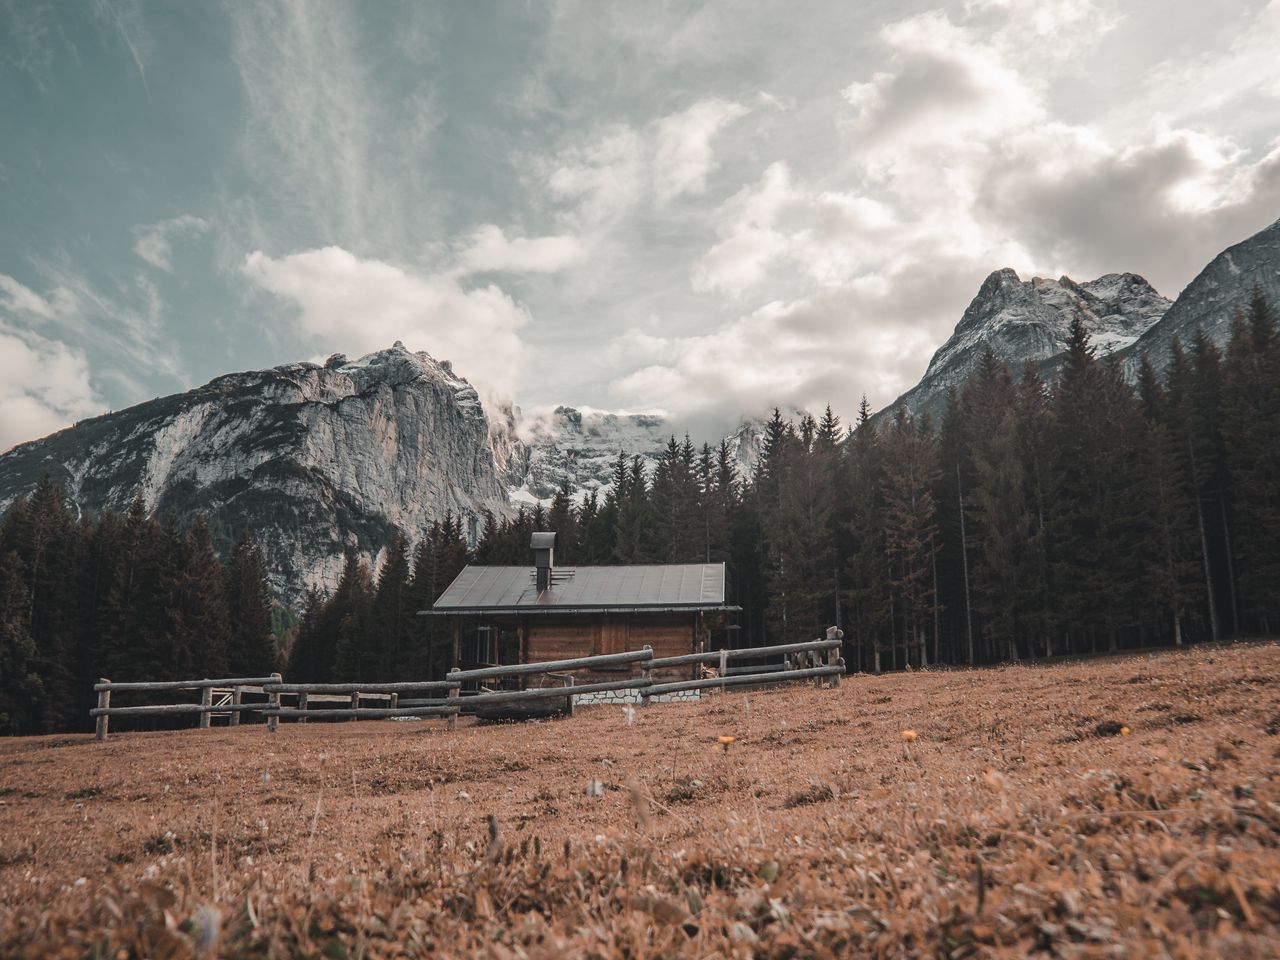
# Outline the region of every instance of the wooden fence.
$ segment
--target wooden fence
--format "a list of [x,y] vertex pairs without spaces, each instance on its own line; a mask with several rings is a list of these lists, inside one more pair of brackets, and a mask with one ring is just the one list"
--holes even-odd
[[[744,685],[789,682],[812,678],[819,686],[824,680],[833,686],[838,686],[840,677],[845,671],[844,661],[839,656],[842,640],[834,636],[826,639],[766,647],[730,649],[652,659],[646,664],[646,672],[661,668],[691,664],[718,664],[716,676],[703,678],[646,685],[641,691],[641,696],[647,698],[684,691]],[[729,667],[731,660],[766,659],[778,656],[786,658],[781,664],[766,664],[754,666]],[[820,658],[825,653],[826,665],[820,664]]]
[[584,694],[639,689],[649,686],[653,681],[646,675],[611,681],[577,684],[568,671],[583,669],[603,670],[640,664],[644,670],[653,658],[653,650],[646,645],[642,650],[561,660],[487,667],[463,671],[454,669],[446,677],[456,684],[539,675],[560,683],[558,687],[540,687],[517,690],[484,690],[458,697],[459,703],[471,709],[504,704],[528,704],[535,701],[565,699],[568,712],[572,712],[573,697]]
[[[297,719],[303,721],[309,718],[349,719],[376,719],[392,717],[445,716],[450,730],[455,728],[458,708],[452,701],[459,692],[455,683],[447,681],[412,681],[372,683],[273,683],[266,688],[277,700],[267,713],[270,718]],[[445,697],[420,699],[401,699],[401,693],[444,691]],[[314,704],[322,700],[332,702],[336,700],[349,702],[349,707],[316,709]],[[390,703],[385,707],[361,707],[362,699],[384,699]],[[289,695],[297,697],[296,707],[284,707],[279,698]]]
[[[241,713],[251,711],[268,713],[275,702],[270,697],[263,703],[245,703],[242,698],[245,692],[266,693],[269,686],[280,683],[281,674],[274,674],[265,678],[235,678],[182,681],[134,682],[114,683],[104,677],[93,687],[98,696],[97,707],[90,711],[90,716],[95,719],[96,740],[106,739],[110,717],[199,714],[199,728],[209,728],[212,714],[228,714],[232,725],[238,724]],[[111,707],[112,692],[160,692],[201,690],[201,700],[199,704],[189,703]],[[217,691],[229,694],[225,701],[214,704],[214,698]],[[269,727],[274,730],[274,719],[268,718]]]
[[[95,685],[99,705],[89,713],[95,718],[97,740],[106,739],[110,717],[198,714],[200,728],[209,728],[212,715],[225,714],[234,726],[243,712],[258,711],[266,717],[268,730],[274,733],[281,718],[304,722],[311,718],[356,719],[442,716],[452,731],[460,711],[502,705],[521,705],[563,698],[570,713],[575,696],[616,691],[636,691],[645,703],[653,697],[694,690],[812,680],[838,687],[845,665],[839,654],[842,641],[829,630],[828,638],[799,643],[654,658],[651,647],[616,654],[450,671],[444,681],[410,681],[379,683],[285,683],[279,673],[269,677],[114,683],[105,678]],[[201,702],[111,707],[112,692],[154,692],[201,690]],[[653,670],[693,664],[719,664],[715,676],[655,683]],[[463,685],[539,676],[558,685],[511,690],[480,689],[463,693]],[[571,670],[602,670],[638,666],[641,674],[615,680],[576,684]],[[733,661],[765,660],[783,656],[782,662],[730,666]],[[263,702],[244,702],[245,693],[266,697]],[[435,697],[403,698],[405,693],[437,693]],[[372,698],[389,704],[372,708],[361,703]],[[348,704],[340,707],[317,707],[319,702]],[[284,706],[282,698],[295,698],[295,706]]]

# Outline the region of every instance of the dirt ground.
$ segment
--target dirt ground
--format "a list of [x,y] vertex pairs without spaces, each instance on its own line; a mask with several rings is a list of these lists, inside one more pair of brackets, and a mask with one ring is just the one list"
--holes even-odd
[[1280,957],[1280,647],[1267,642],[1049,665],[848,677],[837,691],[806,686],[710,695],[697,704],[583,708],[571,719],[513,725],[477,725],[464,718],[451,734],[440,720],[263,726],[170,732],[36,738],[0,742],[0,955],[91,957],[287,956],[698,957],[986,956],[984,955]]

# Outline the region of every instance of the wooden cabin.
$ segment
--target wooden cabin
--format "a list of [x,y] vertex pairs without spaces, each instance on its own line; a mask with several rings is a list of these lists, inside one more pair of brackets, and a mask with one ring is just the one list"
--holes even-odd
[[[728,628],[728,617],[741,608],[725,605],[725,564],[636,565],[555,567],[555,532],[537,532],[532,537],[533,564],[529,566],[466,566],[425,614],[448,617],[452,628],[454,665],[460,669],[559,660],[640,649],[648,644],[657,658],[706,651],[712,631]],[[577,673],[579,684],[621,679],[632,667],[609,671]],[[655,671],[654,680],[693,678],[698,665]]]

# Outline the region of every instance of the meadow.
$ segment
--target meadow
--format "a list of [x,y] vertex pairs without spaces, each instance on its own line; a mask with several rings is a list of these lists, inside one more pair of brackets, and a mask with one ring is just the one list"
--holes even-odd
[[708,695],[696,704],[581,708],[572,719],[484,726],[464,717],[452,733],[440,721],[283,724],[274,736],[259,724],[199,731],[115,733],[101,745],[85,734],[0,741],[0,955],[91,957],[663,957],[1018,956],[1277,956],[1280,937],[1280,643],[1258,642],[1027,666],[849,676],[835,691],[806,686]]

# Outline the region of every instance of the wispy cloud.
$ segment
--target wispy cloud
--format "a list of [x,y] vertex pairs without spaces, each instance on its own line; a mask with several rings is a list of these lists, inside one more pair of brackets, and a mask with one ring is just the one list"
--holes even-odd
[[727,125],[749,113],[749,108],[737,102],[708,97],[681,111],[659,117],[640,127],[616,123],[604,126],[583,142],[571,144],[545,163],[546,183],[555,197],[572,204],[567,214],[572,222],[588,230],[624,218],[642,200],[664,206],[682,195],[705,193],[708,175],[717,167],[713,140]]
[[480,227],[468,238],[466,246],[459,259],[461,271],[468,273],[495,272],[538,273],[555,273],[582,259],[586,251],[580,240],[572,235],[561,235],[537,237],[508,237],[503,229],[495,225],[487,224]]
[[464,290],[453,275],[423,275],[397,265],[359,257],[340,247],[324,247],[273,258],[258,250],[246,257],[242,271],[256,286],[295,305],[297,329],[307,341],[324,350],[360,354],[384,348],[401,339],[412,350],[424,350],[440,360],[448,360],[487,397],[509,400],[518,384],[527,351],[518,333],[530,320],[527,310],[495,285]]
[[137,0],[93,0],[93,9],[95,16],[112,27],[127,50],[136,68],[143,85],[149,96],[150,92],[147,80],[145,59],[149,53],[150,36],[146,26],[141,3]]
[[362,248],[405,244],[414,224],[427,215],[421,182],[422,155],[436,122],[437,109],[428,83],[411,84],[408,96],[387,89],[373,76],[378,60],[362,47],[364,22],[357,8],[334,0],[268,0],[262,3],[227,5],[232,25],[232,55],[241,80],[246,106],[241,148],[247,172],[255,179],[269,219],[287,214],[276,226]]
[[187,213],[178,217],[151,224],[134,227],[134,253],[159,270],[172,271],[172,248],[175,241],[204,234],[210,227],[208,220]]
[[17,443],[40,437],[85,416],[101,412],[105,404],[91,383],[89,365],[84,352],[37,330],[37,326],[51,327],[76,307],[75,301],[63,290],[56,290],[48,297],[43,296],[8,275],[0,274],[0,453]]

